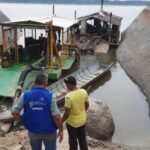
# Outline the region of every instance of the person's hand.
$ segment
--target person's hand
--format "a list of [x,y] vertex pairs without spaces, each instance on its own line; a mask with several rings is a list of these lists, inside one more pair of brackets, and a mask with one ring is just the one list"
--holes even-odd
[[57,138],[59,138],[59,142],[60,144],[63,140],[63,130],[60,131],[60,129],[57,134]]

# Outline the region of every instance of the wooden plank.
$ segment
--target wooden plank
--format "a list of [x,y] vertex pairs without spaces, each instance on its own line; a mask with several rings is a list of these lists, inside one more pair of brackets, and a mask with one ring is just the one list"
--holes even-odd
[[99,74],[103,72],[103,69],[101,69],[97,71],[93,74],[95,75]]

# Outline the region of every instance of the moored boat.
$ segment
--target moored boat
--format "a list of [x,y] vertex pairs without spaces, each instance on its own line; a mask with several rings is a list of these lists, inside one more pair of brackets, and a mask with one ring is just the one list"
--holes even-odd
[[5,22],[1,22],[0,25],[2,33],[2,40],[0,52],[1,56],[0,75],[1,75],[0,82],[1,87],[0,88],[0,96],[7,97],[14,97],[18,86],[22,82],[25,84],[22,84],[23,91],[27,90],[32,82],[34,81],[36,74],[40,71],[44,71],[46,73],[50,80],[57,80],[60,78],[62,70],[69,70],[75,61],[75,56],[76,50],[72,45],[68,45],[67,41],[71,35],[66,35],[67,38],[65,39],[64,31],[70,30],[71,26],[77,22],[75,20],[71,20],[64,18],[53,16],[54,17],[31,18],[23,20],[11,21]]
[[[91,64],[85,67],[81,68],[78,70],[67,76],[71,76],[70,75],[75,77],[77,81],[77,87],[80,88],[86,88],[91,85],[94,81],[98,80],[98,78],[102,77],[108,70],[109,72],[109,70],[113,64],[114,63],[108,64],[110,65],[105,64],[101,64],[97,63],[95,64]],[[47,88],[50,92],[51,91],[56,94],[56,99],[58,104],[62,103],[64,99],[64,98],[68,91],[65,85],[64,80],[67,77],[65,77],[51,85]]]

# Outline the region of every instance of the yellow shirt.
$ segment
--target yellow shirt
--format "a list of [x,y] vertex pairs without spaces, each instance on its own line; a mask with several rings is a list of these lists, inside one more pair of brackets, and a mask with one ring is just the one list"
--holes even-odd
[[65,107],[70,108],[71,108],[69,117],[68,118],[66,121],[70,126],[71,124],[71,126],[76,128],[81,126],[85,124],[86,122],[86,117],[85,102],[89,101],[88,100],[88,95],[86,91],[87,90],[81,89],[77,89],[77,90],[69,92],[66,96],[65,99]]

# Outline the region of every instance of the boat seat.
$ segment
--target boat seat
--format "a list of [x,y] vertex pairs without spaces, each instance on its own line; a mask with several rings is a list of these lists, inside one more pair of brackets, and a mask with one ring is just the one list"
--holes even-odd
[[103,72],[103,69],[101,69],[96,72],[93,74],[95,75],[99,74]]
[[65,94],[69,91],[63,89],[59,89],[58,91]]
[[86,82],[77,81],[77,85],[81,86],[85,84]]
[[94,77],[96,77],[96,75],[92,76],[91,77],[89,73],[89,75],[85,74],[81,74],[79,75],[83,78],[82,79],[86,80],[90,80]]
[[56,97],[58,97],[62,95],[62,93],[58,91],[56,92],[55,90],[54,95],[55,93]]
[[96,76],[96,74],[91,74],[87,75],[88,77],[95,78]]
[[82,79],[84,78],[81,76],[76,76],[77,83],[78,82],[85,83],[89,80],[86,79]]

